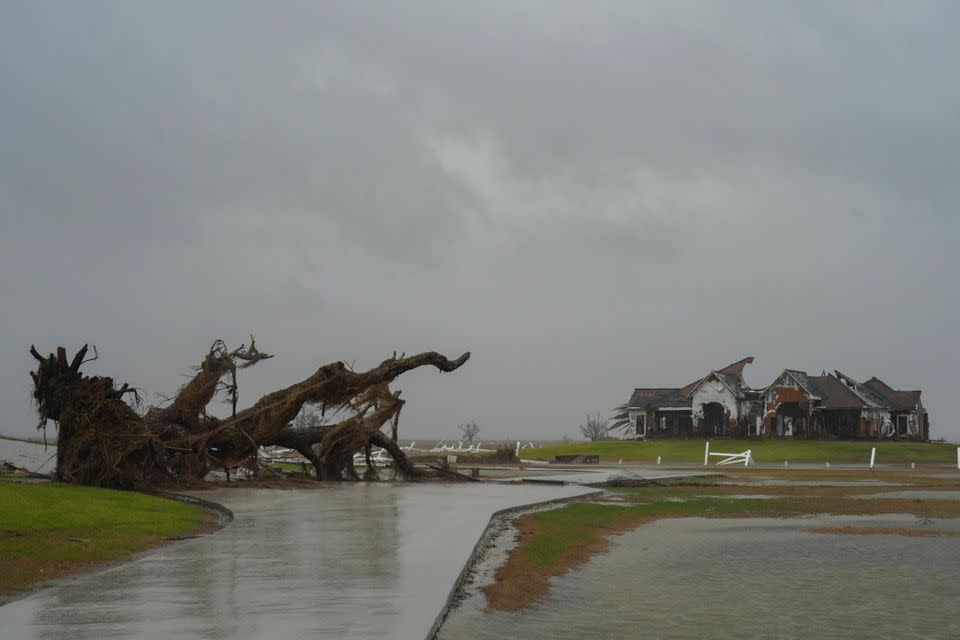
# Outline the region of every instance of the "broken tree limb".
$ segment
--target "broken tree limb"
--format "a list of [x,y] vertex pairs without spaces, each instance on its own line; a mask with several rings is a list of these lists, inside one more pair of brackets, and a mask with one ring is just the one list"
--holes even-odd
[[[407,371],[429,365],[443,372],[454,372],[471,357],[468,352],[453,361],[436,352],[390,358],[366,372],[353,372],[341,361],[324,365],[303,381],[264,396],[252,406],[222,420],[206,415],[206,408],[221,387],[222,376],[231,374],[228,396],[236,407],[236,371],[273,357],[257,349],[251,335],[250,346],[229,350],[221,339],[214,342],[194,376],[165,408],[150,408],[142,418],[122,398],[137,391],[126,384],[117,387],[110,377],[86,377],[80,372],[87,350],[85,346],[68,362],[65,348],[45,358],[32,346],[30,352],[39,364],[31,376],[41,429],[52,419],[59,429],[57,478],[67,482],[126,488],[146,488],[169,479],[198,481],[212,468],[234,468],[255,459],[259,447],[277,444],[295,449],[311,461],[320,479],[357,478],[352,456],[373,446],[381,447],[392,457],[399,476],[411,479],[419,476],[395,440],[396,419],[404,403],[398,392],[391,392],[388,384]],[[288,426],[305,403],[342,411],[348,416],[338,423],[297,434]],[[394,424],[393,438],[380,431],[388,422]]]

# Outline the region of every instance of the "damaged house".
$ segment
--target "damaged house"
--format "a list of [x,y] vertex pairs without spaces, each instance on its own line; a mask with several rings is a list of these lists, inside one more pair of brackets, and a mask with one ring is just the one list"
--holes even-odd
[[876,377],[861,383],[840,372],[810,376],[804,371],[786,369],[766,388],[756,390],[745,383],[742,370],[755,359],[749,357],[711,372],[681,388],[636,388],[627,403],[629,426],[626,437],[639,439],[657,437],[724,437],[839,438],[907,438],[927,440],[929,436],[929,417],[921,401],[921,391],[897,391]]

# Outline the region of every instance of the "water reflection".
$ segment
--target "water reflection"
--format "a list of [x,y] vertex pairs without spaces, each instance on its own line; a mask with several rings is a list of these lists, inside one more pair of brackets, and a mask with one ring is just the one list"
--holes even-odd
[[491,513],[510,506],[582,493],[583,488],[480,485],[397,485],[352,484],[307,491],[231,490],[203,496],[229,506],[237,516],[233,524],[214,535],[173,545],[128,564],[52,588],[0,608],[0,638],[94,640],[105,638],[256,638],[275,637],[424,638]]
[[[890,536],[822,535],[806,533],[805,528],[868,523],[883,526],[917,526],[916,519],[809,518],[789,520],[725,520],[679,519],[658,521],[616,539],[609,553],[594,557],[588,564],[554,580],[551,594],[537,610],[519,613],[484,613],[482,597],[472,598],[445,622],[441,639],[514,637],[530,639],[593,638],[921,638],[960,637],[960,623],[952,612],[960,597],[960,585],[954,576],[960,564],[960,548],[953,537],[917,538]],[[947,521],[936,526],[957,528]]]

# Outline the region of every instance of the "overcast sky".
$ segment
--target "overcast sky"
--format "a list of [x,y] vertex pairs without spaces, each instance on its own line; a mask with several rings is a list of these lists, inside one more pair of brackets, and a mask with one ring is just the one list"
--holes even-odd
[[175,391],[217,336],[237,345],[254,332],[261,348],[278,356],[241,374],[241,404],[307,376],[324,363],[342,358],[364,369],[396,351],[474,352],[469,363],[453,375],[421,370],[399,379],[407,399],[400,435],[453,437],[459,422],[478,420],[482,437],[558,438],[576,434],[585,412],[607,413],[637,386],[679,386],[745,356],[755,355],[746,382],[764,387],[785,367],[880,377],[896,388],[922,389],[935,437],[960,438],[955,406],[958,362],[960,153],[960,9],[955,2],[538,2],[54,2],[0,2],[0,432],[30,435],[37,420],[29,401],[30,343],[44,352],[96,343],[101,357],[87,369],[145,389],[151,402]]

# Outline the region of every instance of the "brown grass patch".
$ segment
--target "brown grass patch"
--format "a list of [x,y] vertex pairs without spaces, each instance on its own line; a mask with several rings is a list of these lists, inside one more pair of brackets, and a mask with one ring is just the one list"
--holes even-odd
[[548,593],[550,577],[562,574],[586,562],[593,554],[606,551],[609,546],[609,536],[629,531],[657,518],[626,519],[621,521],[590,529],[587,538],[569,544],[556,562],[546,565],[538,563],[522,551],[531,541],[544,533],[545,527],[549,526],[527,514],[519,518],[516,524],[519,541],[517,547],[509,554],[507,562],[496,571],[494,583],[482,589],[487,599],[487,610],[515,611],[531,608]]
[[756,468],[728,467],[723,470],[724,475],[741,480],[751,479],[755,480],[768,479],[802,481],[878,481],[926,486],[931,485],[947,485],[955,487],[960,477],[960,473],[952,482],[950,478],[938,477],[950,472],[950,469],[928,469],[888,468],[871,470],[866,468],[857,469],[845,468]]
[[[489,610],[517,610],[533,607],[549,590],[549,579],[586,562],[592,554],[606,551],[611,535],[623,533],[661,518],[694,517],[719,518],[784,518],[805,515],[865,515],[908,514],[929,518],[960,518],[960,501],[901,498],[852,498],[848,496],[883,490],[876,487],[758,487],[706,485],[702,486],[680,485],[658,488],[625,489],[617,492],[641,502],[638,506],[588,505],[593,511],[584,511],[584,503],[573,503],[558,510],[525,515],[518,519],[519,543],[510,553],[506,562],[495,574],[495,583],[484,588]],[[915,536],[958,535],[930,529],[863,527],[830,527],[810,530],[815,533],[872,534]],[[721,496],[742,493],[778,496],[774,499],[730,499]],[[545,539],[554,547],[544,560],[531,551],[534,546],[543,544]],[[663,498],[683,496],[687,502],[668,502]],[[551,513],[557,513],[556,517],[544,517]]]

